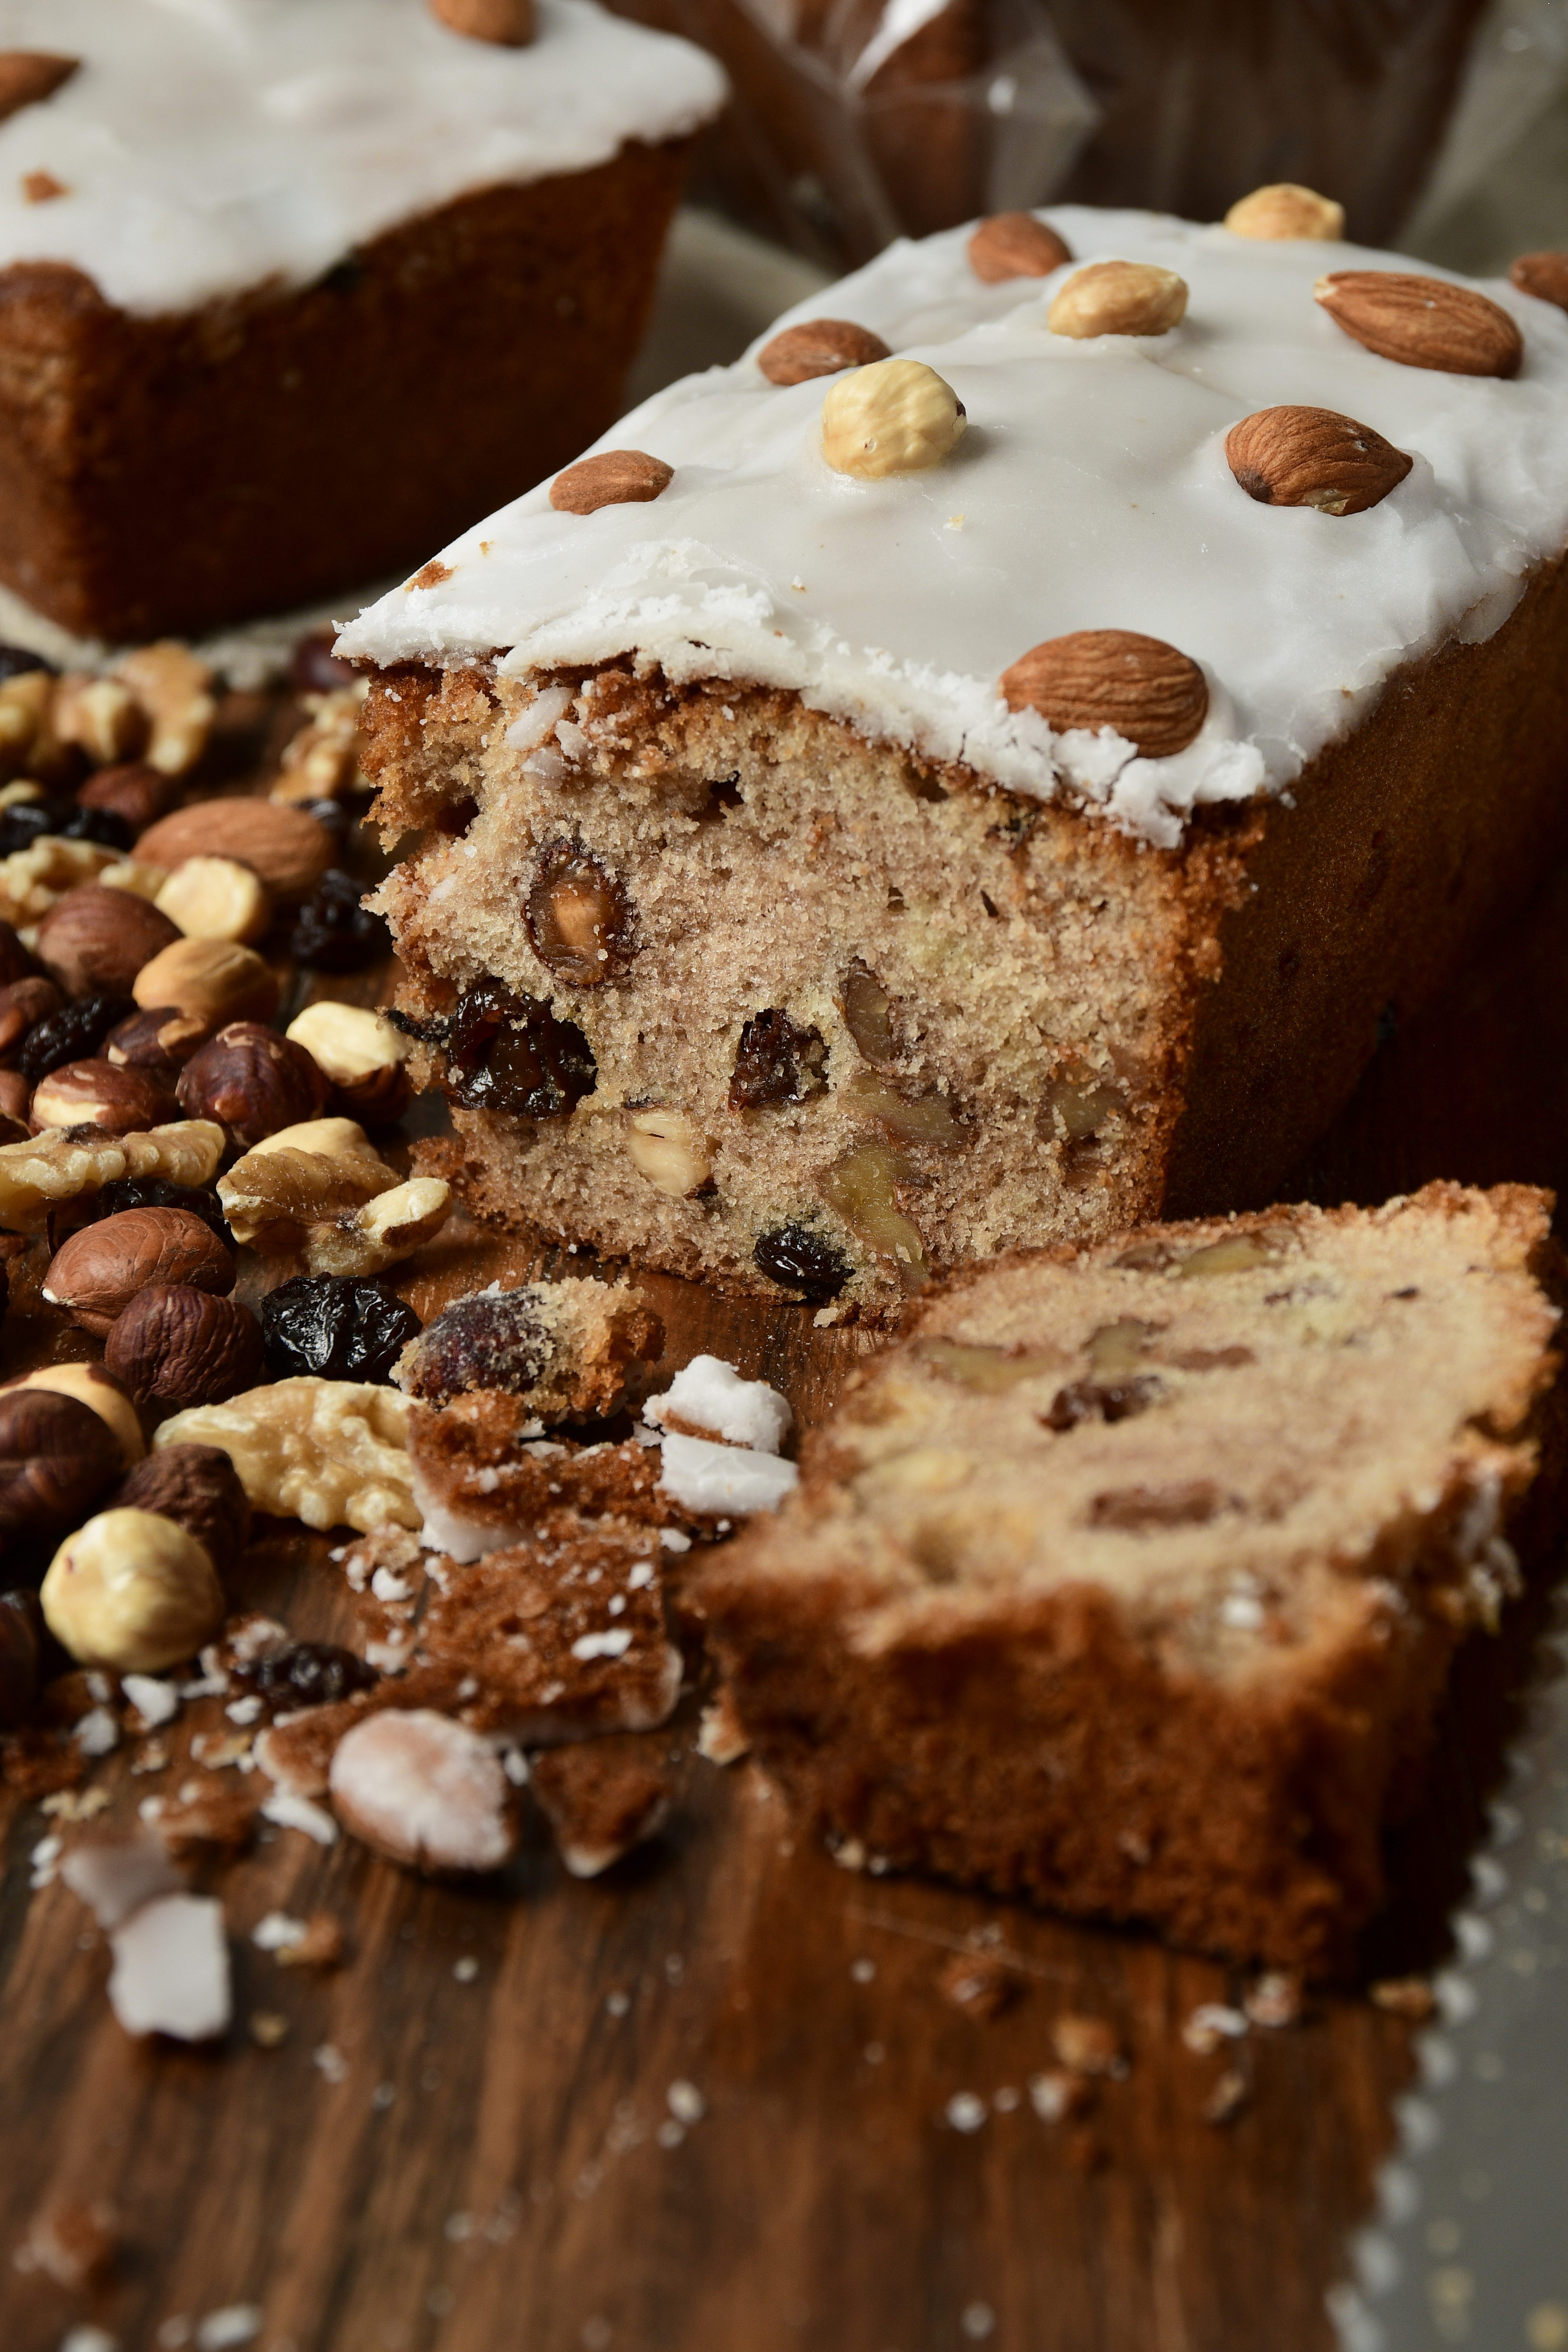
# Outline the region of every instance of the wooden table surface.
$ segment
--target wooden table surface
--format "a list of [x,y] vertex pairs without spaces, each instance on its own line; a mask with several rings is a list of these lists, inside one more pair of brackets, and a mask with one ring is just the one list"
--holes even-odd
[[[662,1839],[592,1884],[569,1878],[537,1827],[505,1879],[472,1889],[422,1884],[357,1846],[270,1828],[236,1864],[197,1875],[223,1892],[235,1966],[235,2022],[221,2048],[133,2043],[109,2011],[105,1940],[63,1884],[30,1891],[29,1853],[52,1822],[0,1790],[0,2344],[5,2352],[57,2352],[71,2326],[91,2322],[125,2352],[234,2341],[211,2315],[256,2305],[263,2352],[1322,2352],[1333,2339],[1323,2305],[1392,2137],[1391,2103],[1410,2074],[1409,2027],[1353,1992],[1312,1998],[1301,2022],[1197,2055],[1179,2030],[1198,2002],[1233,2000],[1241,1980],[1218,1965],[930,1884],[849,1874],[791,1835],[779,1801],[751,1765],[720,1769],[695,1753],[695,1694],[668,1728],[680,1793]],[[1568,1029],[1561,882],[1496,956],[1385,1052],[1301,1180],[1319,1198],[1373,1197],[1433,1174],[1554,1180],[1568,1162],[1568,1127],[1554,1100]],[[1473,1740],[1445,1739],[1439,1788],[1398,1864],[1403,1893],[1368,1966],[1431,1965],[1479,1822],[1504,1703],[1529,1667],[1529,1622],[1467,1664]],[[666,1371],[707,1349],[781,1387],[809,1424],[869,1339],[662,1279],[648,1284],[667,1323]],[[234,1593],[309,1637],[343,1633],[350,1603],[326,1540],[267,1521]],[[40,2207],[104,2200],[115,2209],[121,2255],[101,2292],[74,2295],[9,2260]],[[1052,2064],[1051,2021],[1067,2011],[1109,2020],[1128,2063],[1077,2122],[1042,2121],[1027,2085]],[[533,1271],[529,1248],[457,1223],[399,1283],[423,1314],[458,1290]],[[350,1937],[339,1970],[283,1969],[248,1939],[272,1909],[334,1912]],[[37,1274],[22,1279],[0,1341],[0,1377],[42,1359],[95,1350],[37,1297]],[[988,2021],[956,2011],[937,1987],[951,1955],[980,1945],[1009,1961],[1018,1998]],[[114,1822],[181,1772],[132,1780],[124,1750],[107,1768]],[[1205,2114],[1229,2071],[1245,2093],[1225,2123]],[[253,2039],[256,2015],[287,2021],[275,2047]],[[374,981],[318,991],[374,1001]]]

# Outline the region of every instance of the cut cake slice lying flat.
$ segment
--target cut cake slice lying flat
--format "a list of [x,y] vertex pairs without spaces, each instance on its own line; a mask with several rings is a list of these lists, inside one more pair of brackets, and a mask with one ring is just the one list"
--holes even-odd
[[830,1426],[809,1440],[800,1495],[711,1564],[699,1595],[753,1750],[801,1812],[852,1861],[933,1871],[1083,1914],[1152,1923],[1191,1947],[1319,1971],[1339,1968],[1384,1894],[1382,1829],[1414,1797],[1453,1654],[1472,1625],[1492,1626],[1518,1570],[1504,1531],[1541,1466],[1542,1411],[1556,1371],[1547,1195],[1515,1186],[1483,1193],[1440,1183],[1373,1211],[1282,1208],[1233,1220],[1150,1228],[1087,1251],[1024,1255],[960,1276],[924,1309],[908,1337],[862,1372]]

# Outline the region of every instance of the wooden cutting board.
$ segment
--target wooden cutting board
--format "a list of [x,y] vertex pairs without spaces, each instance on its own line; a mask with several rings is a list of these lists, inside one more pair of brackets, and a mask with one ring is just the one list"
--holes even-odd
[[[223,1894],[236,1968],[235,2027],[218,2049],[132,2043],[110,2014],[105,1940],[63,1884],[31,1890],[29,1855],[53,1822],[0,1790],[0,2343],[6,2352],[57,2352],[71,2326],[92,2322],[126,2352],[249,2341],[275,2352],[1327,2352],[1325,2303],[1392,2137],[1391,2103],[1410,2074],[1409,2026],[1354,1992],[1312,1998],[1301,2022],[1194,2052],[1180,2030],[1200,2002],[1233,2003],[1243,1980],[1218,1965],[931,1884],[847,1873],[791,1832],[778,1799],[751,1765],[720,1769],[695,1753],[695,1696],[668,1728],[680,1794],[663,1838],[594,1884],[570,1880],[537,1827],[506,1880],[472,1890],[421,1883],[356,1846],[270,1828],[237,1864],[197,1874]],[[1562,882],[1496,954],[1384,1054],[1300,1184],[1315,1197],[1374,1199],[1433,1175],[1555,1179],[1568,1162],[1568,1125],[1555,1098],[1568,1036]],[[1371,1972],[1433,1964],[1479,1822],[1511,1696],[1530,1670],[1530,1614],[1465,1664],[1464,1734],[1446,1734],[1434,1803],[1400,1849],[1398,1903],[1368,1955]],[[670,1370],[706,1349],[782,1388],[809,1425],[871,1339],[813,1327],[808,1310],[730,1301],[655,1278]],[[236,1573],[235,1600],[276,1613],[300,1637],[342,1636],[349,1602],[326,1540],[270,1520]],[[9,2260],[40,2207],[102,2200],[115,2209],[120,2256],[102,2290],[74,2294]],[[1126,2062],[1081,2117],[1047,2121],[1030,2097],[1063,2013],[1107,2020]],[[556,1263],[459,1221],[399,1283],[423,1315],[456,1292]],[[37,1297],[42,1253],[16,1265],[0,1375],[95,1349]],[[284,1969],[249,1942],[256,1922],[274,1910],[335,1913],[348,1934],[347,1963],[330,1974]],[[952,1956],[978,1948],[1001,1957],[1015,1997],[989,2021],[959,2012],[938,1988]],[[111,1825],[181,1779],[181,1743],[217,1712],[213,1700],[185,1708],[164,1774],[133,1776],[124,1749],[104,1769]],[[385,975],[310,991],[374,1003]]]

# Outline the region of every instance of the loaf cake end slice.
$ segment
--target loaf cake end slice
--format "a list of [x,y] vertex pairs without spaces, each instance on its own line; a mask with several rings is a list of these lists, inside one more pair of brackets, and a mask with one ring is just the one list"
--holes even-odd
[[1383,1830],[1414,1798],[1453,1654],[1471,1627],[1493,1625],[1520,1573],[1507,1534],[1540,1469],[1558,1311],[1547,1294],[1549,1196],[1511,1185],[1484,1193],[1441,1183],[1374,1210],[1285,1207],[1227,1220],[1148,1227],[1091,1249],[1020,1255],[956,1276],[857,1379],[831,1423],[809,1439],[799,1496],[707,1568],[700,1597],[752,1748],[800,1811],[852,1864],[929,1870],[1084,1915],[1154,1924],[1182,1945],[1321,1973],[1340,1970],[1384,1895]]

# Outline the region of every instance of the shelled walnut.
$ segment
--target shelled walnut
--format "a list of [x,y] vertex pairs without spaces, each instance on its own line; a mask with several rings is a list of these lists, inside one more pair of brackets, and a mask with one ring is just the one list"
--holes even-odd
[[154,1442],[154,1460],[168,1447],[194,1444],[219,1446],[231,1459],[253,1508],[302,1519],[317,1529],[346,1525],[363,1532],[387,1523],[417,1529],[423,1517],[412,1496],[412,1472],[405,1443],[411,1402],[393,1388],[306,1376],[266,1384],[223,1402],[177,1413],[160,1429]]
[[442,1179],[402,1180],[381,1159],[356,1121],[327,1118],[284,1129],[255,1146],[219,1181],[218,1190],[235,1238],[267,1255],[301,1255],[311,1274],[372,1275],[405,1257],[439,1230],[450,1211],[450,1188]]
[[122,1179],[158,1178],[186,1188],[208,1184],[215,1174],[225,1146],[224,1129],[210,1121],[184,1119],[133,1134],[81,1136],[68,1130],[50,1130],[26,1141],[0,1146],[0,1228],[30,1233],[42,1228],[51,1207]]

